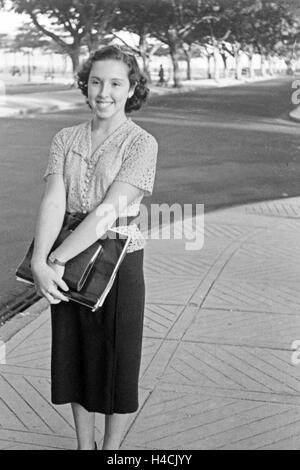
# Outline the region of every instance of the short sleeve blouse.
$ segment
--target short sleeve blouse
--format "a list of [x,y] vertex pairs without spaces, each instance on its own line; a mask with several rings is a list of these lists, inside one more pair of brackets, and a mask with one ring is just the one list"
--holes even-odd
[[[152,195],[155,176],[158,146],[154,137],[131,120],[128,119],[118,128],[92,153],[91,148],[91,142],[92,120],[76,126],[65,128],[58,132],[52,140],[47,168],[43,176],[44,181],[49,174],[59,174],[63,175],[66,191],[66,208],[68,212],[80,212],[87,213],[91,211],[102,202],[110,185],[115,181],[127,182],[143,190],[143,194],[134,200],[127,208],[126,215],[133,216],[138,214],[143,197]],[[130,228],[120,229],[124,232],[130,231],[132,238],[127,251],[131,252],[144,248],[145,240],[138,228],[133,224]]]

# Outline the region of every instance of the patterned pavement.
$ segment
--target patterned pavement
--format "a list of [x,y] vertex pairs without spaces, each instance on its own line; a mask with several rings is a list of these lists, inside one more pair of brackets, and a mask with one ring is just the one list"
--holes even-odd
[[[140,380],[140,409],[130,418],[122,445],[123,450],[163,449],[300,449],[300,354],[294,353],[297,362],[292,362],[292,343],[300,338],[300,248],[299,239],[300,217],[300,197],[231,208],[205,215],[204,247],[197,251],[185,250],[185,240],[166,241],[149,239],[145,255],[145,275],[147,290],[144,330],[143,353]],[[46,308],[6,343],[6,360],[0,364],[0,449],[74,449],[76,445],[74,427],[69,406],[54,407],[50,401],[50,329],[49,312]],[[97,415],[97,440],[101,442],[103,430],[103,415]]]

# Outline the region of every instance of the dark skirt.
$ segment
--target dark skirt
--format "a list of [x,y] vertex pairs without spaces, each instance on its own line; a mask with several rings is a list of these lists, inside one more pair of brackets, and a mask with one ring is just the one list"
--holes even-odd
[[145,288],[143,270],[144,250],[139,250],[132,253],[127,253],[121,265],[112,288],[101,308],[94,313],[88,308],[73,302],[63,302],[51,305],[52,332],[51,389],[53,404],[78,403],[88,411],[108,414],[117,413],[132,413],[138,409],[138,384],[141,356],[145,297]]

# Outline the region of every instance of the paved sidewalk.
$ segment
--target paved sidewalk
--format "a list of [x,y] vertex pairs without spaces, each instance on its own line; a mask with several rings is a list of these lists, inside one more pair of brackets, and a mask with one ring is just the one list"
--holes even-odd
[[[300,197],[243,206],[215,212],[205,215],[205,243],[201,251],[185,251],[185,240],[149,240],[145,255],[145,274],[147,291],[142,364],[140,382],[140,409],[130,418],[121,449],[300,449],[300,366],[297,353],[293,365],[291,345],[296,340],[300,340],[300,247],[299,240],[300,218]],[[76,445],[74,428],[69,406],[52,406],[50,399],[49,365],[50,361],[50,331],[49,312],[46,308],[40,315],[26,312],[34,318],[5,344],[7,362],[0,365],[0,449],[74,449]],[[103,415],[97,415],[97,438],[101,446]],[[19,316],[6,325],[9,329],[27,315]],[[5,337],[5,327],[0,329],[0,339]],[[191,237],[195,225],[185,237]]]
[[84,98],[79,89],[73,89],[69,90],[55,91],[47,92],[29,93],[12,95],[0,96],[0,117],[12,117],[30,115],[61,110],[73,109],[85,103]]

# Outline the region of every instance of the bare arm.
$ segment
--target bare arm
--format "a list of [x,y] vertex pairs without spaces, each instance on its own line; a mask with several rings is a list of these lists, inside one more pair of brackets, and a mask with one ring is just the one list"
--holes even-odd
[[48,176],[44,195],[40,207],[36,224],[34,249],[31,264],[47,263],[47,257],[60,231],[63,221],[66,208],[66,195],[65,188],[62,176],[58,174],[54,174]]
[[69,300],[59,292],[57,286],[64,290],[68,290],[68,287],[62,278],[65,269],[54,266],[50,267],[47,263],[47,257],[51,248],[59,233],[62,225],[66,207],[66,199],[65,188],[62,176],[58,174],[48,175],[46,189],[40,207],[36,224],[34,248],[33,254],[31,260],[31,266],[37,292],[47,298],[50,303],[57,303],[63,300]]
[[104,235],[118,217],[128,205],[143,193],[142,190],[128,183],[115,181],[110,187],[103,202],[88,215],[72,233],[60,246],[56,248],[54,252],[58,259],[65,263],[71,259],[94,243],[99,238]]

